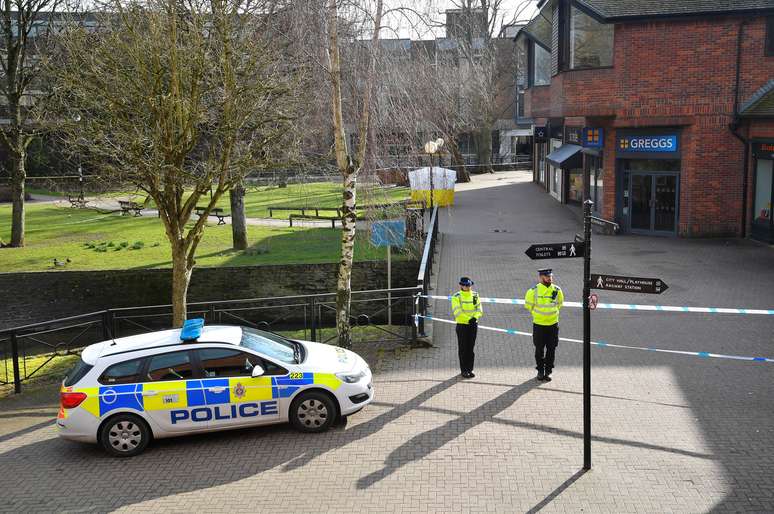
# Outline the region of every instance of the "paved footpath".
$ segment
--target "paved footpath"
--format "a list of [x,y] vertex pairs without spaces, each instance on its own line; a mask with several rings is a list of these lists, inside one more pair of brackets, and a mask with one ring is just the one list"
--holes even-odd
[[[12,512],[52,511],[289,512],[611,512],[773,512],[774,504],[774,365],[687,357],[613,349],[593,349],[593,470],[582,474],[582,378],[580,345],[561,343],[553,383],[536,383],[530,339],[481,331],[477,347],[476,379],[460,381],[452,325],[434,324],[434,348],[380,352],[371,359],[378,399],[345,426],[317,436],[301,436],[284,426],[162,441],[137,458],[116,461],[91,447],[58,440],[46,418],[53,410],[25,408],[22,404],[0,403],[0,469],[3,477],[0,509]],[[530,243],[569,241],[579,229],[574,216],[530,183],[528,174],[510,173],[477,177],[473,184],[460,186],[455,206],[442,215],[442,241],[436,293],[449,294],[462,273],[472,276],[485,296],[520,297],[534,283],[537,264],[523,254]],[[658,298],[604,292],[600,301],[774,309],[774,249],[749,242],[597,236],[593,245],[595,271],[663,278],[671,288]],[[774,320],[766,317],[596,311],[593,315],[593,337],[613,343],[774,357]],[[529,318],[515,307],[485,305],[485,325],[530,330]],[[581,260],[564,260],[551,263],[568,299],[579,300]],[[560,329],[565,337],[581,337],[581,312],[565,309]],[[434,314],[445,315],[449,305],[439,300]]]

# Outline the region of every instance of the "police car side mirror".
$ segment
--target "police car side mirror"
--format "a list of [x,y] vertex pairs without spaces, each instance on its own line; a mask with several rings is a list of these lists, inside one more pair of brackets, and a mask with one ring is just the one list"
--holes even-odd
[[252,371],[251,375],[253,378],[262,376],[265,372],[261,365],[256,364],[253,368]]

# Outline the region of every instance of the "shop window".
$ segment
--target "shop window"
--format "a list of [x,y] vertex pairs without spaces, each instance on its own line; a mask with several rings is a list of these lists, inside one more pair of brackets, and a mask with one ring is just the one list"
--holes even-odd
[[765,55],[770,56],[774,56],[774,16],[766,18],[766,32],[765,51]]
[[613,48],[614,26],[610,24],[602,24],[573,6],[571,10],[570,27],[570,68],[574,69],[585,68],[608,67],[613,65]]
[[594,209],[597,213],[601,214],[603,211],[604,177],[604,171],[602,165],[602,157],[589,156],[589,188],[589,197],[594,203]]
[[757,166],[755,188],[754,215],[753,219],[755,223],[765,226],[771,224],[772,214],[772,164],[774,161],[768,160],[759,160]]

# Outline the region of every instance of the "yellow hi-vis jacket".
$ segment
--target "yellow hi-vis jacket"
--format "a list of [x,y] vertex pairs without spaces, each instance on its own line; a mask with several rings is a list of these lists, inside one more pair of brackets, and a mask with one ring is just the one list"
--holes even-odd
[[540,283],[528,290],[525,296],[525,307],[532,315],[534,324],[544,326],[549,326],[557,324],[559,320],[559,312],[562,307],[564,299],[563,293],[560,287],[553,284],[549,286]]
[[457,324],[468,324],[471,318],[479,319],[483,314],[482,306],[477,292],[471,291],[459,291],[452,295],[451,304],[452,312]]

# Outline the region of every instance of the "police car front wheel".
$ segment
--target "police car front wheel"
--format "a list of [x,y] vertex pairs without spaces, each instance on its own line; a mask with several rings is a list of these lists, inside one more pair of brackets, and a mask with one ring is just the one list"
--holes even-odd
[[298,430],[304,432],[321,432],[330,428],[336,420],[337,416],[336,406],[334,402],[330,397],[323,393],[314,391],[299,395],[292,403],[290,411],[290,419],[293,426]]
[[129,414],[118,414],[108,419],[103,425],[100,432],[100,444],[107,452],[115,456],[124,457],[130,457],[141,453],[149,443],[151,435],[148,427],[144,420],[135,415]]

